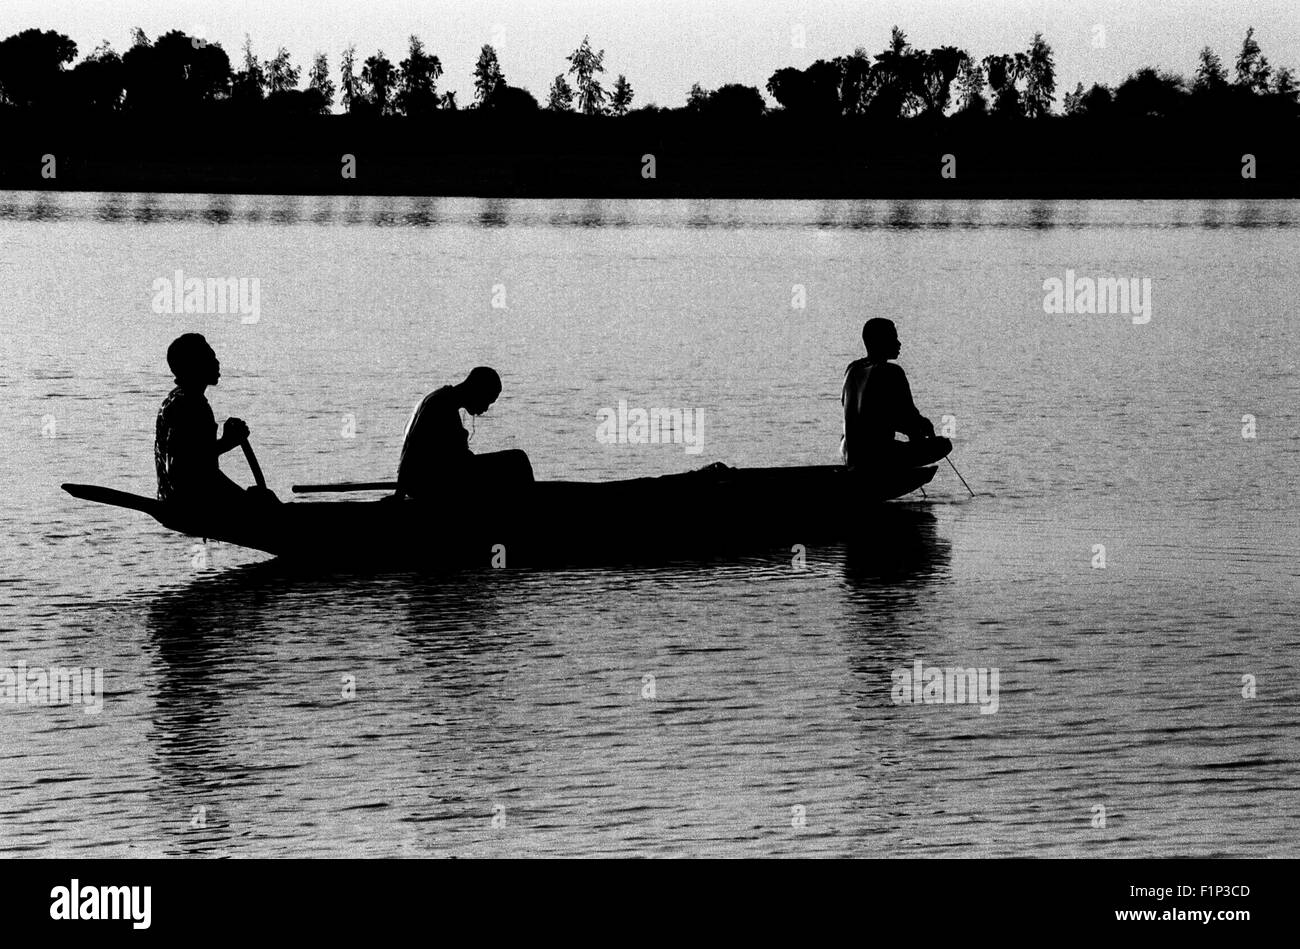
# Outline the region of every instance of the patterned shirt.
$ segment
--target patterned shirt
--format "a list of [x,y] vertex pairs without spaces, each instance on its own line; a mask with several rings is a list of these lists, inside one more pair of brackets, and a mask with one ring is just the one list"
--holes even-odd
[[177,387],[164,400],[157,416],[154,452],[158,486],[158,498],[166,503],[200,498],[208,492],[207,484],[219,471],[216,447],[217,427],[212,409],[204,396]]

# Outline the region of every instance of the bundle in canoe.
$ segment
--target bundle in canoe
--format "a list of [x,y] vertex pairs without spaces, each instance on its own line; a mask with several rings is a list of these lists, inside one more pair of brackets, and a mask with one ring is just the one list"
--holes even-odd
[[683,553],[731,548],[740,544],[834,543],[870,534],[879,503],[911,493],[932,480],[936,467],[909,469],[869,478],[838,466],[730,468],[720,464],[681,474],[607,482],[542,481],[522,486],[508,495],[475,498],[458,495],[433,503],[404,499],[295,501],[262,510],[254,517],[186,520],[155,499],[91,485],[64,484],[63,489],[77,498],[143,511],[171,530],[295,559],[377,563],[446,562],[487,565],[501,544],[512,563],[539,561],[568,554],[617,557]]

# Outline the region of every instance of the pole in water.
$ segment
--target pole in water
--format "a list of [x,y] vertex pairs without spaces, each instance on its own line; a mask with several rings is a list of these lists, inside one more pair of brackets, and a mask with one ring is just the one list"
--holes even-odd
[[975,493],[971,490],[969,486],[958,470],[957,470],[949,457],[945,456],[950,465],[970,494],[973,499],[975,497]]

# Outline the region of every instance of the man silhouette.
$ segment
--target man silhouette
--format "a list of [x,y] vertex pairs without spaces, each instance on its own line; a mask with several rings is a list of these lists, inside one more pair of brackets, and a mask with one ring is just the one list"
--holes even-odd
[[[901,347],[893,321],[872,317],[863,327],[862,336],[868,355],[850,364],[846,370],[842,396],[844,420],[841,454],[850,469],[910,468],[928,465],[945,457],[953,448],[949,439],[935,436],[933,424],[916,409],[904,369],[890,361],[899,355]],[[896,432],[907,436],[908,442],[896,441]]]
[[171,505],[199,509],[244,504],[250,499],[250,493],[276,500],[269,491],[250,487],[247,492],[221,472],[218,460],[220,455],[241,445],[249,436],[248,426],[238,418],[227,418],[222,436],[218,439],[216,419],[203,391],[210,385],[218,385],[221,364],[202,334],[186,333],[174,340],[167,349],[167,362],[175,378],[176,386],[163,402],[157,415],[154,451],[159,500]]
[[531,464],[525,452],[516,449],[476,455],[468,448],[468,436],[459,415],[461,408],[473,416],[482,415],[499,397],[502,387],[499,375],[490,367],[475,367],[464,381],[454,386],[444,386],[427,395],[415,409],[407,425],[399,463],[397,497],[428,498],[454,490],[467,488],[480,491],[488,487],[529,483],[534,480]]

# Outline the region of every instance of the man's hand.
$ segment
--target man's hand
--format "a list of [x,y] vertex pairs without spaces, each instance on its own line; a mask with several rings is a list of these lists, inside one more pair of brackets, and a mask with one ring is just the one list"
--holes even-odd
[[223,442],[232,448],[247,440],[249,436],[248,426],[240,419],[231,417],[225,422],[223,432]]

